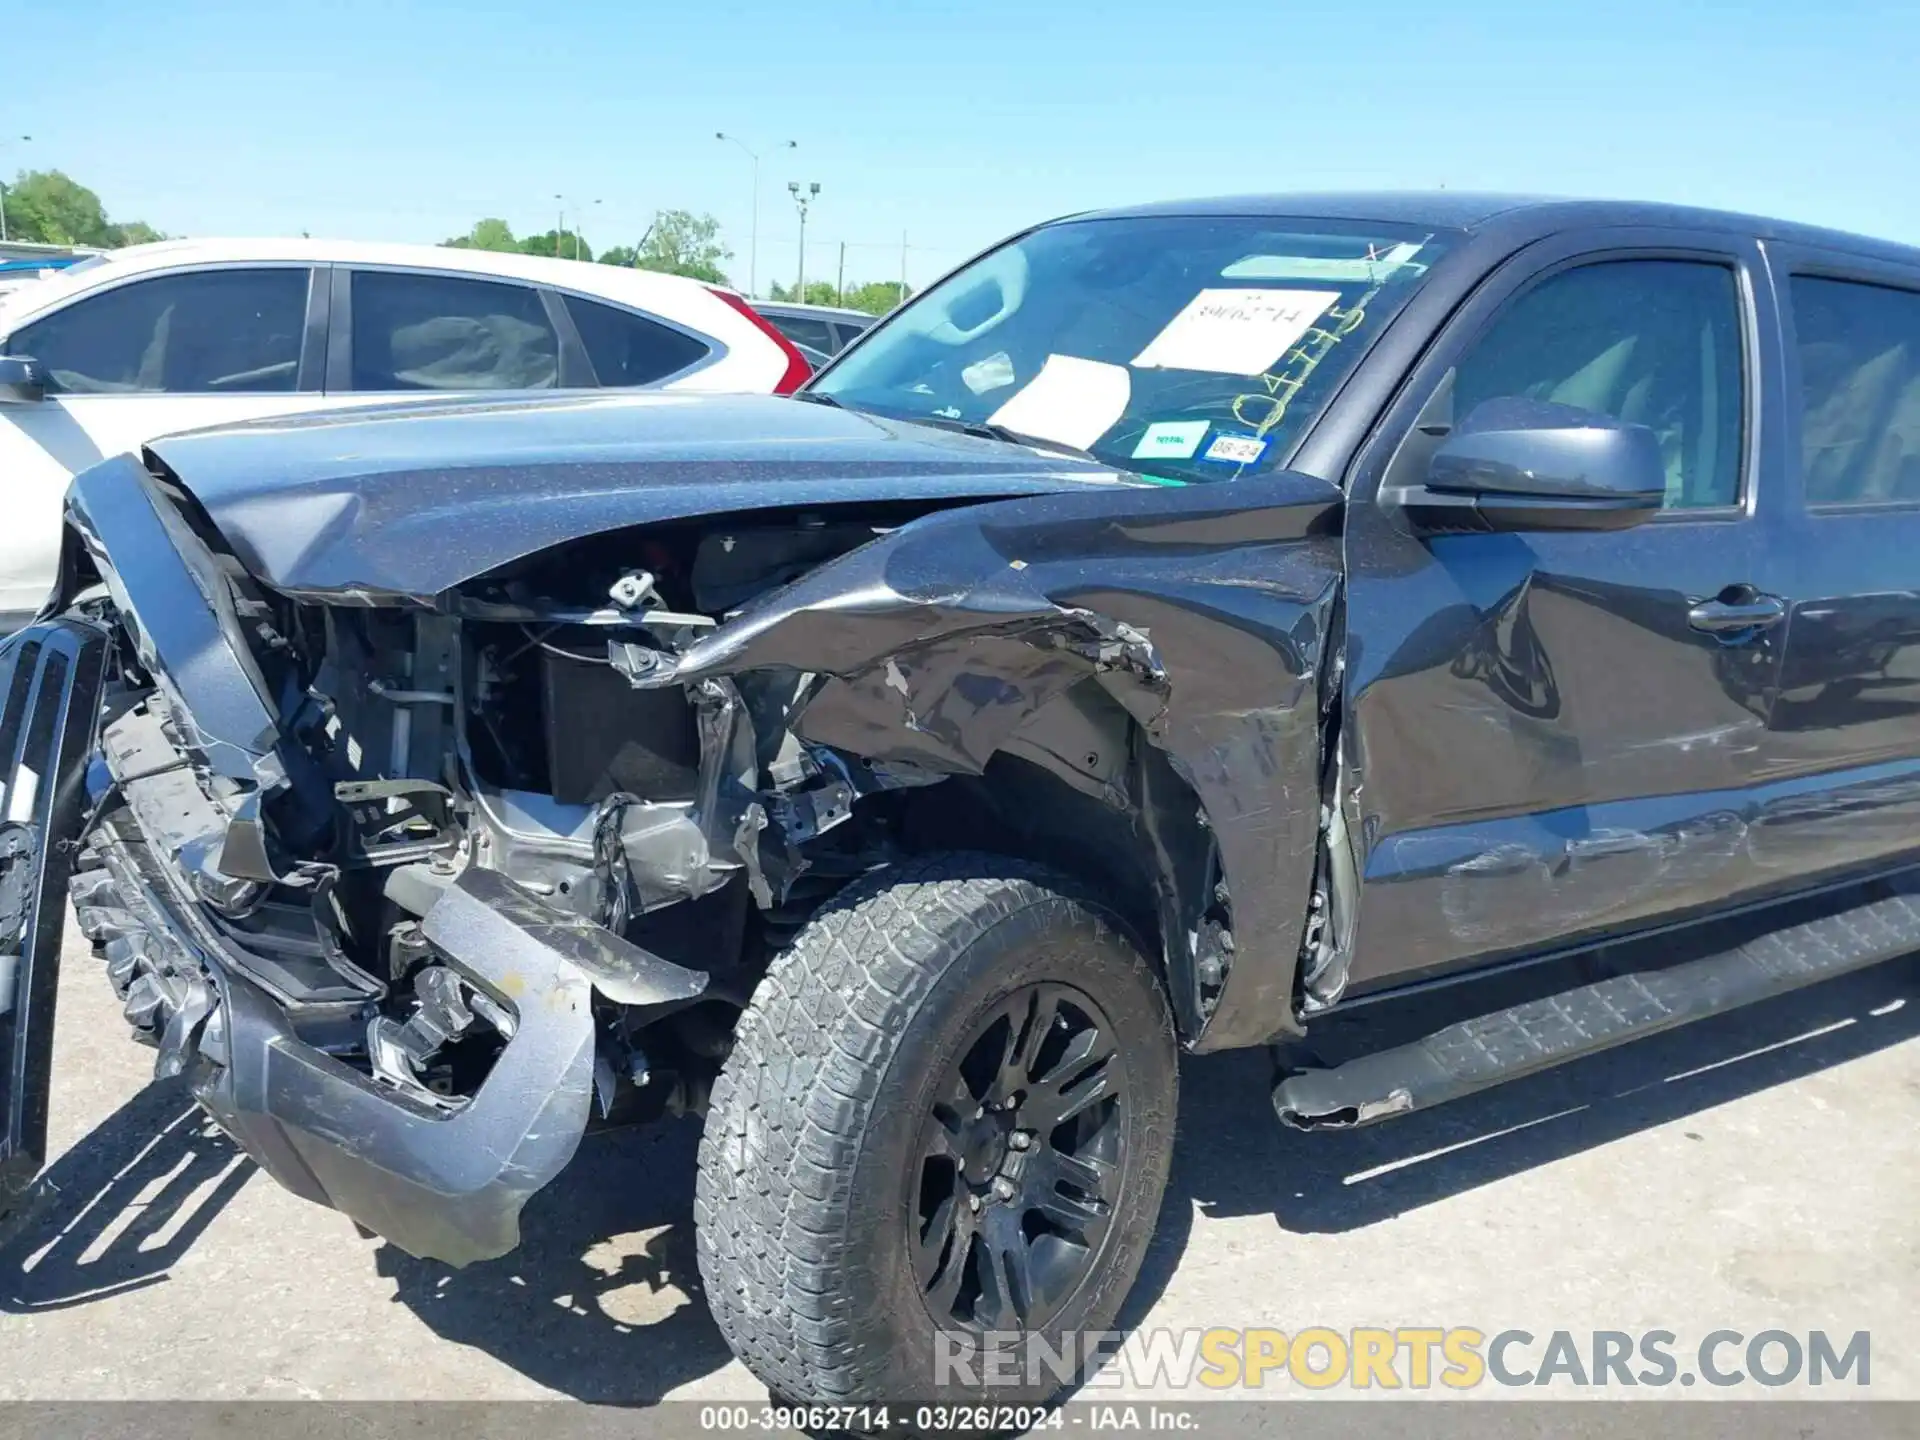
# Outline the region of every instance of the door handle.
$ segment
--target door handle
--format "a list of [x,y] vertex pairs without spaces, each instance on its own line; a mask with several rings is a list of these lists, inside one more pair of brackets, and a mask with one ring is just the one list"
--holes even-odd
[[1735,631],[1764,629],[1779,623],[1787,615],[1787,605],[1779,597],[1751,594],[1749,598],[1736,601],[1710,600],[1693,605],[1687,614],[1691,628],[1711,634],[1724,634]]

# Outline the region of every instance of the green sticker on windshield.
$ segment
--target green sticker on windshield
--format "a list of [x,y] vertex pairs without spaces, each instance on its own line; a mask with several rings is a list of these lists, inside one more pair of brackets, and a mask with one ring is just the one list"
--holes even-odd
[[1132,458],[1163,458],[1184,459],[1191,458],[1197,451],[1209,428],[1210,422],[1202,420],[1189,422],[1157,422],[1147,425],[1132,453]]
[[1175,478],[1156,475],[1143,472],[1136,472],[1141,480],[1160,486],[1183,487],[1189,482]]

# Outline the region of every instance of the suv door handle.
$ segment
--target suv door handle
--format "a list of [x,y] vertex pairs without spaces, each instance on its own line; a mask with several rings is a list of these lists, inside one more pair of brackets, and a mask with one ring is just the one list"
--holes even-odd
[[1689,625],[1694,629],[1713,634],[1769,628],[1785,618],[1788,606],[1780,598],[1768,595],[1754,594],[1749,598],[1738,601],[1711,600],[1695,604],[1688,612]]

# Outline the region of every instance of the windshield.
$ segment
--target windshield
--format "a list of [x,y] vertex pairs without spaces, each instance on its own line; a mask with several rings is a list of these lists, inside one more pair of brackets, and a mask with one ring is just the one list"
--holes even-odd
[[809,388],[848,407],[926,423],[990,427],[1088,452],[1107,464],[1185,483],[1228,479],[1277,467],[1365,349],[1422,280],[1446,242],[1423,230],[1289,218],[1157,216],[1073,221],[1046,226],[991,252],[939,284],[863,338]]

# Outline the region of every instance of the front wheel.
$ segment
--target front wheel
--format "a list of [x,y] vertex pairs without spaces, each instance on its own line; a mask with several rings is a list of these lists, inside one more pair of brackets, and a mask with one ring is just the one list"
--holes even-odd
[[[701,1273],[714,1316],[735,1354],[782,1398],[811,1403],[871,1403],[976,1398],[1011,1404],[1042,1402],[1070,1382],[1085,1334],[1109,1328],[1136,1274],[1158,1210],[1171,1158],[1178,1051],[1159,979],[1110,914],[1052,875],[999,857],[945,854],[877,872],[844,891],[775,962],[740,1021],[732,1054],[715,1088],[700,1153],[695,1212]],[[1013,1358],[988,1364],[981,1347],[1012,1351]]]

